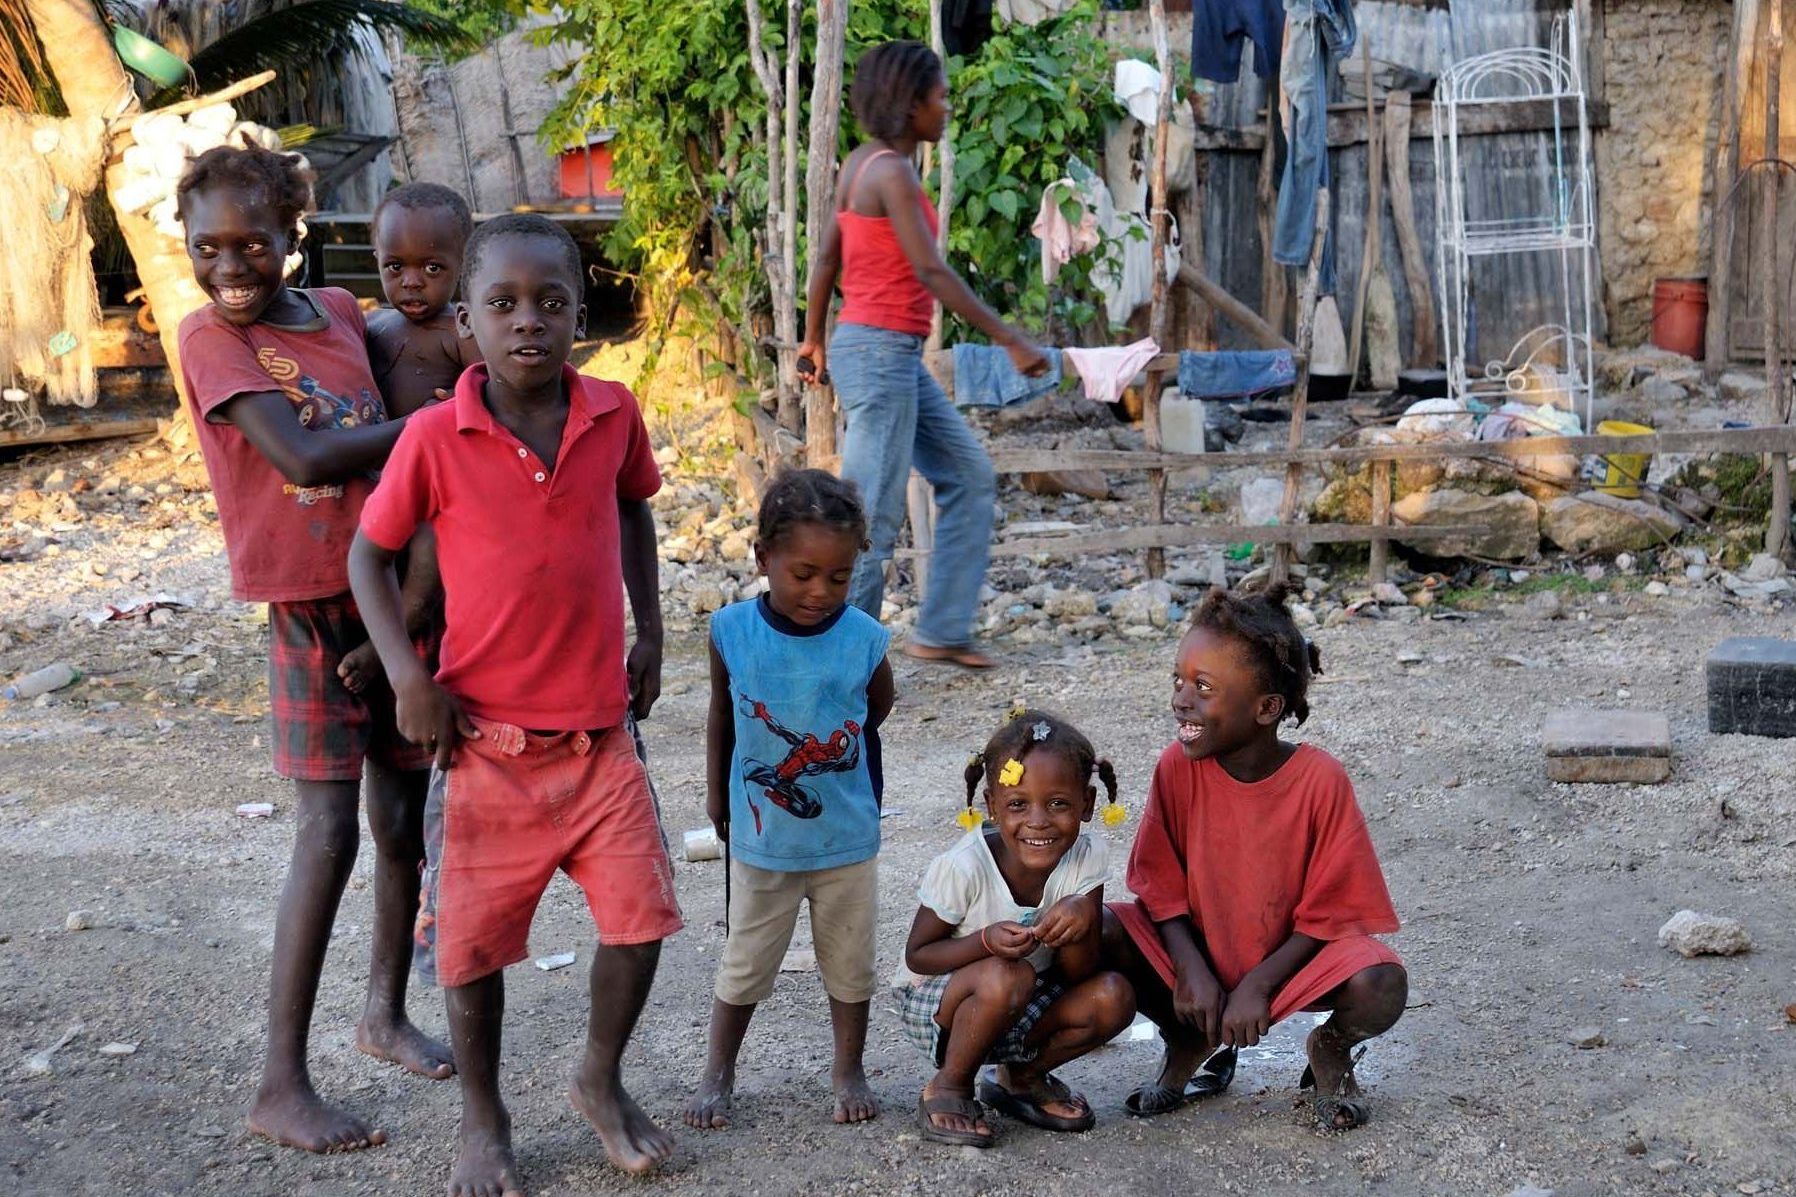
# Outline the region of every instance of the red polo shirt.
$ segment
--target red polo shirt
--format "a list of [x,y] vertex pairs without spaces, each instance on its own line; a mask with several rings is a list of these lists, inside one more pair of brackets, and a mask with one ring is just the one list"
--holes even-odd
[[407,544],[420,523],[433,525],[446,599],[446,630],[437,678],[475,716],[537,730],[599,729],[621,723],[628,706],[618,501],[647,499],[659,489],[660,477],[636,399],[622,384],[589,379],[564,366],[570,406],[552,473],[519,439],[495,420],[483,402],[487,367],[476,364],[461,375],[453,401],[413,414],[361,515],[361,530],[375,543],[395,552]]

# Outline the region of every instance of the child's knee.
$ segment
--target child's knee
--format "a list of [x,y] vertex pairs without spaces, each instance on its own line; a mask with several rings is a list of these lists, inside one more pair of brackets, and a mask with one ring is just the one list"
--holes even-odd
[[1382,1023],[1381,1031],[1395,1023],[1404,1011],[1408,994],[1407,972],[1401,965],[1386,963],[1366,967],[1346,982],[1346,996],[1354,1013],[1361,1021]]
[[981,999],[1019,1013],[1028,1003],[1034,992],[1036,977],[1033,967],[1026,961],[1008,960],[992,957],[982,964],[975,991]]
[[1133,987],[1119,972],[1103,972],[1086,982],[1092,997],[1094,1020],[1101,1028],[1120,1028],[1133,1020],[1136,1010],[1136,997]]

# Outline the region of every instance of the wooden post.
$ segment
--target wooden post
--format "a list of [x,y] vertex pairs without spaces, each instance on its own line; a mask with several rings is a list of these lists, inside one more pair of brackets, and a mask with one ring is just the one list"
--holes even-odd
[[1177,277],[1178,281],[1198,294],[1217,312],[1250,336],[1262,349],[1292,349],[1292,344],[1250,308],[1208,277],[1202,270],[1188,261],[1181,264]]
[[[766,97],[767,212],[761,243],[763,266],[768,276],[777,340],[777,387],[779,427],[796,436],[801,432],[802,411],[795,353],[798,337],[796,310],[796,100],[788,112],[789,96],[776,58],[766,46],[761,0],[744,0],[748,17],[749,57]],[[799,0],[788,0],[788,57],[785,67],[785,77],[796,82],[799,47],[796,29]]]
[[[1173,92],[1172,64],[1164,0],[1150,0],[1150,18],[1157,65],[1161,76],[1157,102],[1154,154],[1150,191],[1152,288],[1148,336],[1158,345],[1165,341],[1168,312],[1168,292],[1164,258],[1169,239],[1169,219],[1166,171]],[[1146,392],[1143,397],[1144,430],[1147,449],[1158,452],[1162,446],[1160,408],[1161,372],[1150,369],[1146,376]],[[1168,477],[1165,470],[1154,470],[1149,473],[1151,523],[1164,524]],[[1165,572],[1164,549],[1154,548],[1147,551],[1146,564],[1150,578],[1160,578]]]
[[1410,139],[1412,120],[1411,96],[1406,92],[1394,91],[1386,95],[1384,137],[1391,200],[1402,262],[1413,313],[1410,365],[1433,368],[1439,359],[1434,303],[1426,261],[1417,227],[1414,203],[1410,180]]
[[[1317,209],[1315,235],[1299,305],[1297,331],[1298,374],[1294,391],[1288,447],[1292,452],[1301,449],[1307,410],[1311,352],[1313,347],[1315,311],[1317,306],[1321,265],[1329,219],[1330,193],[1327,187],[1317,191]],[[1302,464],[1294,461],[1287,466],[1279,523],[1288,526],[1293,523],[1300,495]],[[1275,551],[1271,574],[1275,581],[1287,580],[1295,553],[1293,544],[1283,542]]]
[[[1210,155],[1194,153],[1193,184],[1181,199],[1179,219],[1182,267],[1188,265],[1201,272],[1206,265],[1205,234],[1204,226]],[[1185,347],[1200,350],[1213,350],[1216,346],[1216,309],[1197,291],[1186,295]],[[1204,96],[1193,86],[1187,98],[1194,120],[1194,128],[1205,124]]]
[[1724,83],[1712,187],[1712,209],[1708,307],[1705,335],[1705,373],[1713,379],[1726,368],[1731,351],[1731,275],[1735,228],[1735,205],[1731,200],[1739,167],[1741,118],[1757,31],[1759,0],[1736,0]]
[[[848,0],[817,0],[817,33],[806,168],[807,280],[815,271],[830,216],[833,212]],[[807,464],[819,468],[836,456],[836,421],[833,389],[816,380],[805,390],[804,425]]]
[[1356,292],[1347,362],[1350,381],[1358,376],[1367,303],[1372,275],[1381,252],[1382,188],[1383,174],[1372,80],[1372,61],[1369,51],[1369,36],[1362,30],[1361,43],[1364,81],[1366,86],[1368,197],[1360,272]]
[[[1760,216],[1764,234],[1758,246],[1766,355],[1768,423],[1779,424],[1789,421],[1789,376],[1783,362],[1781,336],[1784,277],[1780,269],[1778,247],[1779,202],[1781,193],[1780,110],[1781,60],[1784,42],[1782,0],[1773,0],[1769,5],[1768,33],[1763,47],[1766,58],[1766,120],[1764,150],[1765,163],[1760,165],[1762,198]],[[1775,556],[1784,553],[1788,542],[1791,498],[1788,455],[1775,453],[1769,458],[1772,488],[1770,514],[1766,536],[1766,552]]]
[[[946,259],[953,202],[954,160],[951,120],[937,147],[940,163],[937,204],[938,218],[937,247]],[[947,71],[948,56],[946,50],[942,11],[944,0],[929,0],[932,49],[943,64],[944,76]],[[938,302],[934,307],[931,331],[925,347],[932,351],[941,348],[944,318],[941,306]]]
[[1282,337],[1285,328],[1286,280],[1284,268],[1273,257],[1274,222],[1276,198],[1275,164],[1279,125],[1277,77],[1266,80],[1266,109],[1265,136],[1256,191],[1258,206],[1258,228],[1262,245],[1262,313],[1266,322]]
[[[1393,464],[1387,460],[1373,462],[1370,468],[1371,496],[1371,522],[1373,527],[1382,529],[1390,525]],[[1390,542],[1383,538],[1371,540],[1367,582],[1376,584],[1387,580]]]

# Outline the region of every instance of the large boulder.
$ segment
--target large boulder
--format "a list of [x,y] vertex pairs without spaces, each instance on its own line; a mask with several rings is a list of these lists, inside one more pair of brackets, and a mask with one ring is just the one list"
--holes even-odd
[[1556,545],[1569,552],[1610,555],[1622,552],[1636,552],[1655,547],[1676,536],[1686,524],[1681,516],[1645,502],[1592,491],[1565,496],[1547,503],[1542,514],[1541,531]]
[[1446,557],[1468,555],[1514,561],[1532,556],[1538,550],[1540,533],[1540,509],[1532,498],[1515,491],[1489,496],[1445,488],[1408,495],[1392,504],[1393,519],[1404,524],[1487,527],[1488,531],[1444,539],[1414,542],[1411,547],[1432,556]]

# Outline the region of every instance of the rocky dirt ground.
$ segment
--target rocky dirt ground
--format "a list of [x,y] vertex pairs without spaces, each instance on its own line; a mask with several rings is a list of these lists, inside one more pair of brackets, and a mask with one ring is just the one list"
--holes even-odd
[[[1352,566],[1312,566],[1305,603],[1326,666],[1303,737],[1342,757],[1355,781],[1406,928],[1394,939],[1413,971],[1412,1010],[1363,1061],[1375,1121],[1345,1137],[1318,1134],[1294,1105],[1303,1025],[1288,1025],[1251,1053],[1228,1097],[1146,1123],[1124,1117],[1123,1096],[1155,1069],[1156,1043],[1125,1040],[1066,1071],[1101,1114],[1095,1132],[1066,1139],[1005,1125],[1001,1149],[978,1155],[918,1141],[911,1112],[925,1069],[888,1011],[876,1010],[869,1056],[886,1116],[861,1128],[830,1126],[823,996],[814,974],[788,974],[757,1019],[744,1057],[736,1127],[707,1135],[678,1127],[679,1157],[657,1180],[631,1183],[612,1171],[562,1096],[583,1026],[591,931],[573,888],[558,881],[538,914],[532,949],[579,953],[575,968],[511,973],[506,1082],[532,1193],[1001,1194],[1165,1193],[1778,1194],[1796,1187],[1796,1031],[1785,1014],[1796,993],[1796,747],[1705,732],[1703,656],[1727,635],[1790,635],[1787,594],[1775,587],[1734,593],[1688,549],[1624,561],[1409,573],[1373,601]],[[315,1158],[269,1146],[242,1129],[260,1052],[274,901],[292,834],[290,792],[267,765],[260,612],[232,602],[212,504],[186,452],[150,443],[56,450],[0,465],[0,678],[66,660],[86,677],[43,699],[0,707],[0,1187],[23,1194],[383,1194],[440,1192],[458,1108],[453,1086],[411,1079],[351,1049],[368,954],[370,860],[359,861],[324,978],[312,1054],[319,1086],[388,1129],[392,1143],[362,1156]],[[1166,680],[1178,618],[1218,563],[1174,555],[1168,588],[1144,584],[1138,558],[999,566],[982,620],[1005,663],[985,677],[896,665],[902,697],[887,734],[890,815],[882,869],[881,968],[896,965],[921,867],[953,838],[961,764],[1018,697],[1066,710],[1116,762],[1134,806],[1168,735]],[[678,484],[663,503],[672,632],[664,698],[646,731],[672,834],[702,824],[703,612],[749,587],[742,528],[723,477],[667,450]],[[720,865],[677,864],[689,928],[672,941],[628,1066],[643,1104],[670,1125],[699,1070],[712,970],[722,938]],[[1553,785],[1544,779],[1538,729],[1548,712],[1579,703],[1668,712],[1678,764],[1659,787]],[[1658,926],[1683,907],[1741,918],[1755,945],[1749,955],[1685,960],[1657,946]],[[1122,518],[1129,500],[1043,499],[1005,489],[1010,523]],[[83,615],[162,594],[182,604],[96,624]],[[418,1021],[441,1031],[440,998],[417,994]],[[1175,509],[1192,518],[1218,501],[1183,488]],[[24,1062],[77,1028],[40,1073]],[[238,818],[243,802],[272,802],[272,819]],[[1120,863],[1134,824],[1106,830]]]

